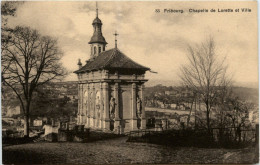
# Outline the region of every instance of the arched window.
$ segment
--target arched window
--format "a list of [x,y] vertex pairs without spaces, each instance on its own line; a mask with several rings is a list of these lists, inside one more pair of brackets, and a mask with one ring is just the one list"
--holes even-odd
[[101,47],[97,47],[99,48],[99,53],[101,53]]
[[96,47],[94,47],[94,54],[96,54]]

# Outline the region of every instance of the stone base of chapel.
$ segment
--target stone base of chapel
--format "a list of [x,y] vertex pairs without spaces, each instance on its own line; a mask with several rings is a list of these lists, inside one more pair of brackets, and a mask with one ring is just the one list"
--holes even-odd
[[106,119],[98,119],[90,117],[88,117],[87,119],[86,117],[85,123],[83,123],[85,126],[85,128],[89,128],[101,130],[105,132],[107,132],[119,134],[123,134],[128,132],[138,130],[147,128],[146,127],[146,120],[144,119],[136,119],[138,118],[132,119],[118,119],[114,120]]

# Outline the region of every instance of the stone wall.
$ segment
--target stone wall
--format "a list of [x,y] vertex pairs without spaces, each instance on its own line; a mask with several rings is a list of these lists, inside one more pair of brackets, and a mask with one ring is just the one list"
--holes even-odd
[[[120,75],[113,75],[108,75],[107,71],[99,71],[87,73],[81,76],[79,86],[79,101],[78,124],[83,125],[90,128],[101,129],[105,131],[121,132],[128,132],[132,130],[144,129],[146,124],[145,113],[137,115],[137,111],[138,107],[141,107],[141,111],[144,112],[144,88],[143,81],[137,81],[143,79],[142,75],[135,76],[131,75],[124,75],[124,78],[128,78],[128,81],[119,79]],[[104,77],[108,77],[110,76],[114,79],[103,79]],[[111,109],[111,104],[114,104],[114,108]],[[138,103],[138,97],[140,101]]]

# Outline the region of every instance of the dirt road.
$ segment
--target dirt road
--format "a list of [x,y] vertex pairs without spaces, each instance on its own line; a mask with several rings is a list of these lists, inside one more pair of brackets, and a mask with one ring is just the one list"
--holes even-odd
[[187,147],[173,148],[153,144],[139,143],[134,143],[126,142],[127,137],[122,137],[116,139],[106,140],[89,143],[73,143],[69,142],[59,143],[54,143],[42,142],[9,146],[3,147],[3,163],[27,163],[25,164],[32,163],[59,163],[82,164],[117,164],[122,163],[126,164],[133,163],[233,163],[253,163],[254,155],[254,150],[249,148],[240,150],[236,149],[211,149]]

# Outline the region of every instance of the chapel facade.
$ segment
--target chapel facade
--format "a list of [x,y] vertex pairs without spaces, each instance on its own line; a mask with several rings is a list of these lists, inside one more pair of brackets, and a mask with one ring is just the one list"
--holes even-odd
[[86,61],[84,67],[79,59],[78,65],[79,69],[74,72],[78,77],[78,104],[77,125],[83,125],[88,128],[99,129],[105,131],[120,132],[122,133],[140,129],[145,129],[146,127],[144,96],[144,84],[147,80],[144,73],[150,69],[135,62],[129,58],[117,48],[117,40],[115,40],[115,48],[106,51],[106,47],[107,43],[102,33],[102,22],[98,16],[98,10],[97,8],[96,17],[92,23],[94,32],[89,42],[91,48],[90,59]]

